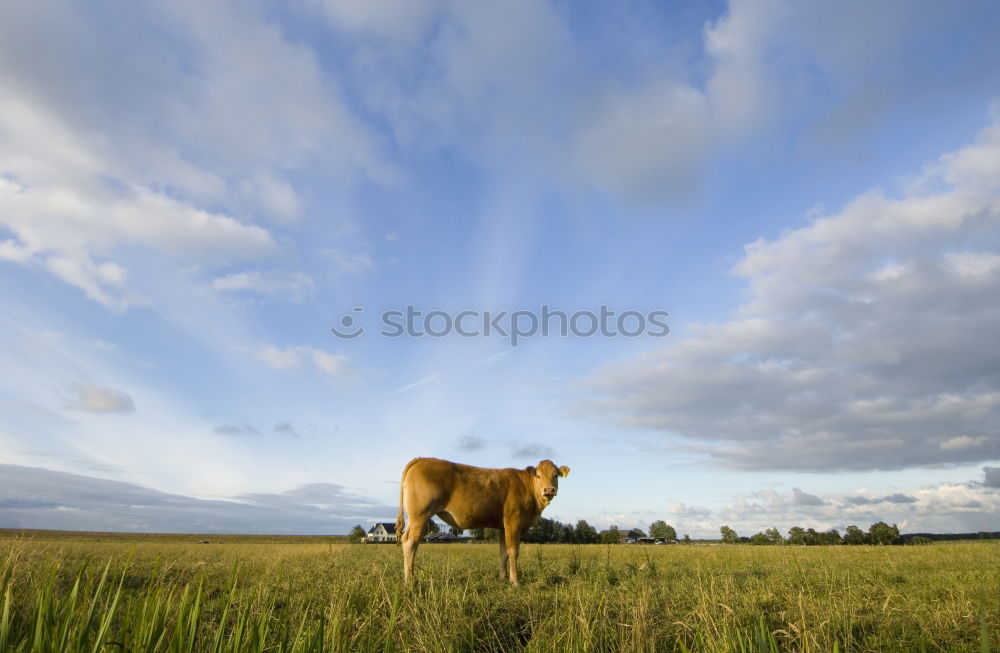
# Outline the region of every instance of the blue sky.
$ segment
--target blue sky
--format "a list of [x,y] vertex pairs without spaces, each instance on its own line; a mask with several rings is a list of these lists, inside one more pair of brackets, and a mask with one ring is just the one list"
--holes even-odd
[[[909,531],[1000,530],[1000,307],[1000,9],[993,3],[594,3],[301,0],[290,2],[120,4],[6,1],[0,8],[0,503],[0,526],[178,531],[331,532],[394,515],[400,470],[411,457],[429,455],[487,466],[526,466],[548,457],[573,469],[546,516],[633,528],[661,518],[693,536],[713,536],[724,523],[746,536],[769,526],[825,528],[887,520]],[[543,305],[562,311],[669,311],[667,337],[528,337],[514,347],[504,337],[383,337],[378,317],[386,310],[539,311]],[[330,332],[346,314],[367,330],[351,341]]]

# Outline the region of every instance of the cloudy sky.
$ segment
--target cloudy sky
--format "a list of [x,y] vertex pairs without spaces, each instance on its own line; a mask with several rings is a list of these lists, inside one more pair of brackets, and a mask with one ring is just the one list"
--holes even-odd
[[[429,455],[493,467],[524,466],[548,457],[572,469],[547,517],[632,527],[663,518],[691,536],[715,536],[723,523],[746,535],[771,526],[828,528],[886,520],[909,532],[1000,530],[1000,27],[1000,5],[993,2],[785,2],[777,1],[589,3],[316,0],[134,3],[11,0],[0,4],[0,463],[0,527],[183,531],[323,533],[394,516],[400,471],[411,457]],[[512,346],[510,312],[528,327],[545,305],[549,311],[630,313],[621,334],[528,334]],[[460,334],[386,336],[384,313],[420,310],[415,324],[443,333],[446,317],[472,310]],[[638,328],[655,311],[669,312],[669,332]],[[480,316],[507,314],[487,336]]]

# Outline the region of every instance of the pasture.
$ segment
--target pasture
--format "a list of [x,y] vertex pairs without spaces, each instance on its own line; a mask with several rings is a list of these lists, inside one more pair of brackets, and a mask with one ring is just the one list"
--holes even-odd
[[498,577],[496,543],[421,545],[415,588],[403,587],[401,554],[398,546],[349,544],[338,538],[293,538],[186,536],[121,536],[1,532],[0,541],[0,651],[428,651],[1000,651],[1000,544],[993,540],[915,546],[726,546],[524,545],[521,552],[522,588],[512,588]]

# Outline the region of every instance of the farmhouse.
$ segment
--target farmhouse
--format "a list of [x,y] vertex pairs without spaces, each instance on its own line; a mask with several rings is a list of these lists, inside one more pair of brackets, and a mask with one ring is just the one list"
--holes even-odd
[[397,541],[396,530],[396,524],[389,522],[379,522],[370,528],[366,535],[366,543],[393,543]]

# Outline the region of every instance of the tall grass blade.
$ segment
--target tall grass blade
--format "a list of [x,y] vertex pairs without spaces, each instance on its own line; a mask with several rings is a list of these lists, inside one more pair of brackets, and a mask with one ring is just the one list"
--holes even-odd
[[238,572],[237,565],[234,564],[231,576],[230,587],[226,599],[226,603],[218,625],[215,638],[212,649],[216,653],[222,653],[224,644],[230,611],[236,599],[236,592],[238,581]]
[[980,637],[980,649],[981,653],[990,653],[991,649],[991,635],[983,598],[981,595],[978,601],[980,625],[979,633]]
[[[122,588],[127,574],[127,566],[122,570],[119,582],[111,601],[110,605],[104,608],[105,612],[100,624],[95,640],[92,653],[98,653],[103,649],[104,639],[115,616],[121,595]],[[97,596],[95,596],[95,604],[97,600]]]
[[10,650],[10,633],[11,617],[12,591],[9,578],[5,578],[3,583],[4,593],[4,599],[2,611],[0,614],[0,651],[5,651]]

